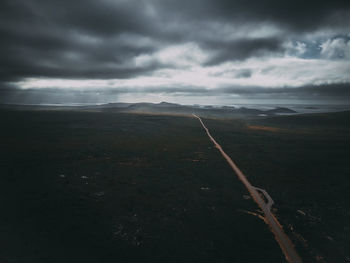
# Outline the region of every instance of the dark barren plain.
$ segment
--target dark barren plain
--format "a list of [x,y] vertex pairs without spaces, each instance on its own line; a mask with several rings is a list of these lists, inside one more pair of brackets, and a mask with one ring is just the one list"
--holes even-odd
[[[133,113],[110,110],[38,108],[0,109],[0,262],[230,262],[284,262],[284,256],[265,223],[257,215],[257,207],[244,187],[219,153],[212,145],[197,119],[190,116],[177,116],[165,114],[139,114],[143,109],[135,109]],[[349,166],[350,130],[350,112],[281,116],[252,117],[244,110],[234,118],[219,119],[214,113],[202,118],[214,137],[247,176],[252,184],[269,192],[275,202],[273,211],[294,243],[304,262],[350,262],[350,170]]]

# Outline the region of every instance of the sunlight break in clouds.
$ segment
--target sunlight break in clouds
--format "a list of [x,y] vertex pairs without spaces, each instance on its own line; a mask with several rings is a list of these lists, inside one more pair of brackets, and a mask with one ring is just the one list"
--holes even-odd
[[[186,69],[175,67],[156,71],[153,76],[142,76],[131,79],[113,79],[105,80],[101,79],[93,80],[77,80],[38,78],[31,78],[20,81],[19,86],[23,89],[30,89],[51,88],[74,89],[82,90],[89,89],[122,89],[125,93],[129,88],[131,93],[137,91],[147,92],[147,88],[159,88],[160,93],[162,89],[182,87],[189,87],[188,92],[194,92],[196,88],[203,87],[214,90],[218,88],[230,86],[263,87],[268,87],[273,88],[286,86],[287,87],[296,87],[301,86],[340,83],[345,83],[350,81],[350,75],[347,73],[350,68],[350,62],[341,60],[305,59],[290,57],[257,59],[252,58],[242,62],[228,62],[220,65],[209,67],[203,67],[195,61],[204,59],[200,55],[196,54],[192,57],[186,48],[182,53],[179,48],[169,49],[155,56],[159,56],[163,63],[167,63],[179,56],[178,65],[182,66],[186,65]],[[237,77],[237,70],[246,69],[250,70],[251,75],[247,77]],[[152,58],[144,58],[147,60]]]

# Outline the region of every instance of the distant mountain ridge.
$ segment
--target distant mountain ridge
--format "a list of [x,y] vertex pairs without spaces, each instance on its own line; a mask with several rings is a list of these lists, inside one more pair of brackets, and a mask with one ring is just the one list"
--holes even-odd
[[282,114],[292,114],[297,112],[288,108],[278,107],[274,109],[268,110],[262,110],[251,108],[241,107],[237,108],[232,106],[224,106],[220,107],[197,105],[184,105],[172,103],[164,102],[159,103],[136,103],[127,105],[121,104],[115,105],[115,107],[104,107],[102,104],[100,107],[106,110],[111,111],[118,111],[134,113],[173,114],[189,115],[193,113],[198,114],[204,117],[221,117],[225,118],[267,116],[272,116]]
[[197,114],[203,117],[226,118],[240,118],[266,116],[271,116],[297,113],[296,111],[283,107],[278,107],[268,110],[264,110],[244,107],[222,106],[198,105],[184,105],[166,102],[154,103],[143,102],[139,103],[125,103],[121,102],[119,103],[110,103],[98,105],[71,106],[39,105],[0,105],[0,108],[7,108],[21,110],[67,110],[90,111],[113,112],[156,114],[186,115]]

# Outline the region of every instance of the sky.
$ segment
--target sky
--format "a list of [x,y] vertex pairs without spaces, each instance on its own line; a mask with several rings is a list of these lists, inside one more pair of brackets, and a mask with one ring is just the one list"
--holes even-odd
[[0,103],[95,103],[118,102],[158,102],[165,101],[186,104],[208,104],[265,103],[350,104],[350,1],[330,0],[323,1],[279,0],[139,0],[3,0],[0,11]]

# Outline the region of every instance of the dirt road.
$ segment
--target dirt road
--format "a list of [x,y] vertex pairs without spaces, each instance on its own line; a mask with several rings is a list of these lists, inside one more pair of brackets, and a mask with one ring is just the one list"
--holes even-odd
[[[194,114],[192,115],[198,119],[205,130],[208,136],[215,146],[220,152],[232,168],[240,180],[245,186],[249,192],[253,199],[264,213],[264,220],[267,225],[269,225],[271,231],[274,235],[276,240],[281,248],[286,258],[289,263],[301,263],[302,261],[300,257],[297,253],[289,237],[285,234],[281,225],[271,211],[271,207],[274,203],[272,199],[265,190],[252,186],[246,177],[229,156],[224,152],[222,148],[215,140],[210,134],[208,128],[204,124],[201,118]],[[265,197],[268,203],[266,203],[261,195]]]

